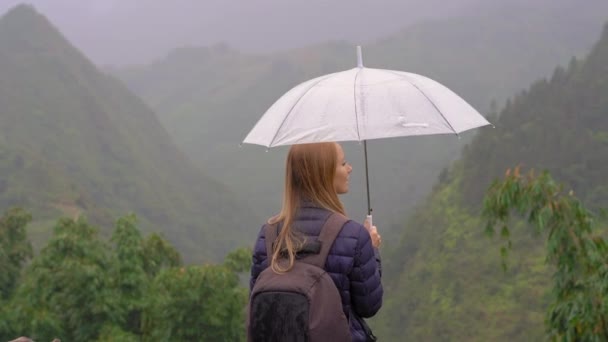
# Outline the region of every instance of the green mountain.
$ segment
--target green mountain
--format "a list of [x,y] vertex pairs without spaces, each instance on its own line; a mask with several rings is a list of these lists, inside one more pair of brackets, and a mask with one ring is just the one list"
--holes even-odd
[[[184,48],[176,50],[164,59],[150,65],[112,71],[154,109],[180,148],[205,170],[248,198],[255,198],[254,209],[266,216],[272,215],[280,203],[280,198],[284,148],[263,153],[263,149],[249,146],[237,147],[239,143],[262,114],[281,94],[302,81],[324,74],[354,67],[356,62],[354,45],[341,42],[334,42],[268,55],[244,55],[224,45],[201,48]],[[449,86],[483,112],[491,111],[492,103],[501,103],[523,86],[551,72],[554,65],[565,63],[574,55],[586,52],[593,42],[590,37],[601,28],[600,14],[608,11],[608,4],[597,2],[573,11],[567,4],[551,6],[552,11],[507,6],[480,11],[467,16],[426,23],[405,29],[385,39],[363,46],[364,64],[371,67],[412,71],[429,76]],[[424,137],[370,142],[371,197],[377,221],[385,231],[395,232],[401,229],[403,221],[418,201],[428,195],[441,170],[456,158],[471,135],[459,141],[454,137]],[[365,203],[362,148],[353,142],[345,150],[355,169],[351,184],[357,185],[345,199],[352,217],[361,218],[365,212]],[[564,25],[566,16],[577,25]]]
[[608,112],[608,23],[599,41],[583,61],[572,60],[567,68],[557,67],[550,79],[541,79],[507,103],[496,122],[496,129],[481,131],[465,149],[462,158],[453,164],[435,187],[433,193],[408,222],[398,244],[386,257],[386,274],[387,300],[380,316],[375,322],[380,336],[385,340],[442,341],[534,341],[541,340],[551,273],[544,264],[544,238],[523,228],[513,237],[514,249],[510,254],[508,272],[503,272],[500,266],[499,242],[490,240],[483,233],[483,225],[479,218],[479,211],[483,196],[491,181],[504,175],[506,169],[521,164],[524,169],[547,170],[559,181],[565,183],[565,191],[571,190],[591,208],[608,207]]
[[38,221],[32,228],[33,239],[39,243],[47,236],[52,225],[47,223],[60,215],[74,216],[84,214],[101,226],[108,226],[113,220],[129,211],[135,212],[143,222],[144,230],[162,232],[191,260],[217,258],[244,240],[239,234],[245,223],[255,218],[247,207],[236,201],[236,196],[224,186],[205,175],[178,150],[153,112],[115,78],[101,72],[67,41],[47,20],[30,6],[19,5],[0,18],[0,140],[0,207],[22,206],[33,212]]

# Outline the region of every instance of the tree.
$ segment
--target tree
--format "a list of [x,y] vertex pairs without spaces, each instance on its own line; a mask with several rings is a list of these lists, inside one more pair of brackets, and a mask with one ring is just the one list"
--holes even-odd
[[229,269],[235,272],[240,273],[250,271],[251,263],[252,249],[244,247],[235,250],[228,254],[225,258],[223,265]]
[[10,306],[12,325],[19,334],[27,335],[37,340],[51,340],[56,337],[70,341],[89,341],[97,338],[104,324],[119,324],[123,316],[116,296],[112,289],[109,274],[110,265],[107,254],[108,247],[99,240],[96,229],[91,226],[83,219],[60,219],[54,229],[54,233],[47,245],[26,269],[23,280],[16,292]]
[[111,260],[111,269],[110,274],[112,286],[115,290],[121,310],[120,311],[125,313],[123,328],[128,332],[136,334],[140,334],[140,321],[144,303],[144,297],[147,285],[150,280],[144,269],[144,248],[142,236],[136,226],[137,220],[135,215],[128,215],[117,220],[116,226],[111,238],[114,248]]
[[0,270],[0,300],[5,300],[9,298],[19,278],[22,267],[33,255],[31,243],[27,238],[27,233],[25,228],[32,218],[30,214],[23,210],[18,208],[14,208],[7,211],[0,219]]
[[504,180],[494,182],[488,191],[484,200],[483,216],[487,221],[487,231],[492,234],[498,226],[507,243],[502,248],[503,257],[506,257],[511,246],[509,220],[514,213],[524,217],[527,223],[546,236],[546,244],[547,262],[554,268],[551,302],[546,317],[546,333],[552,341],[608,341],[608,246],[603,238],[597,234],[595,229],[599,221],[595,215],[584,207],[571,191],[566,194],[547,172],[535,176],[533,170],[524,176],[518,167],[512,170],[507,170]]
[[143,341],[240,341],[244,340],[244,309],[247,299],[247,290],[239,285],[238,274],[228,267],[221,265],[205,265],[166,269],[161,271],[153,282],[149,296],[150,301],[144,313],[143,326]]
[[162,269],[170,267],[176,267],[182,265],[182,258],[179,252],[168,242],[160,235],[156,233],[151,233],[143,243],[143,249],[145,257],[144,260],[144,269],[146,273],[152,280]]

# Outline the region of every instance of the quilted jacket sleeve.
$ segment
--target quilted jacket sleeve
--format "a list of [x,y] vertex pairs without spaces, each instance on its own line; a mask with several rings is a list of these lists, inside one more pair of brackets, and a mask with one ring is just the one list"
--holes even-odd
[[250,294],[260,273],[268,266],[268,262],[265,241],[265,235],[264,226],[262,226],[255,243],[253,251],[250,282]]
[[376,314],[382,305],[383,289],[381,282],[381,265],[379,255],[376,249],[372,246],[370,235],[362,225],[359,230],[355,252],[354,262],[352,271],[350,275],[351,291],[351,300],[354,312],[364,318],[369,318]]

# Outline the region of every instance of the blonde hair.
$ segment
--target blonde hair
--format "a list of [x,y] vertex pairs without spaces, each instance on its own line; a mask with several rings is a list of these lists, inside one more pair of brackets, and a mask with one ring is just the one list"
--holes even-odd
[[[303,144],[293,145],[288,152],[285,170],[285,182],[282,208],[280,213],[269,220],[269,224],[277,224],[282,221],[282,228],[273,247],[273,251],[270,264],[273,270],[278,273],[284,273],[290,271],[294,265],[297,251],[302,248],[304,241],[294,229],[292,225],[301,201],[310,201],[324,208],[344,215],[345,213],[343,205],[340,200],[334,186],[334,181],[338,160],[337,144],[332,142],[324,143]],[[286,251],[288,262],[286,267],[279,263],[281,257]]]

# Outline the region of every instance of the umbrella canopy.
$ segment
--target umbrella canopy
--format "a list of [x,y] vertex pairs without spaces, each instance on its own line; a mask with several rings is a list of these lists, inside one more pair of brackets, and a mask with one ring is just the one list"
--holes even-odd
[[464,100],[442,84],[421,75],[398,71],[360,67],[319,77],[300,84],[288,91],[271,106],[245,138],[244,143],[258,144],[268,147],[304,143],[334,141],[362,141],[383,138],[437,134],[458,134],[463,131],[490,124],[487,120]]

